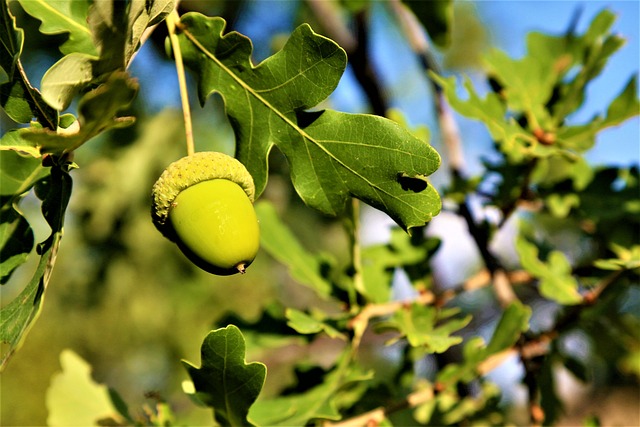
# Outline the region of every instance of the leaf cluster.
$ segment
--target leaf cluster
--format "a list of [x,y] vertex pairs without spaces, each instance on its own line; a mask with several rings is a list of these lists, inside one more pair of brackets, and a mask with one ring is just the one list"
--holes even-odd
[[[640,378],[637,304],[640,255],[638,243],[638,168],[594,167],[584,158],[600,132],[640,114],[636,75],[599,115],[578,125],[571,118],[584,105],[586,89],[625,40],[610,31],[616,15],[606,9],[596,15],[582,35],[571,28],[563,36],[530,33],[525,57],[515,59],[496,49],[483,56],[489,91],[483,98],[468,78],[443,77],[427,41],[415,42],[426,34],[443,51],[451,44],[453,1],[395,3],[384,6],[423,67],[425,81],[434,84],[434,104],[442,135],[454,151],[463,145],[447,127],[455,124],[448,107],[485,125],[497,151],[480,176],[470,178],[454,159],[447,159],[452,182],[442,193],[444,207],[464,222],[481,265],[461,283],[443,286],[438,257],[457,236],[437,229],[442,200],[430,178],[442,164],[427,132],[412,131],[402,119],[333,110],[330,97],[364,47],[342,46],[317,31],[331,31],[339,21],[327,21],[315,1],[303,6],[315,23],[298,25],[275,53],[256,65],[252,40],[227,26],[227,20],[191,10],[178,17],[174,0],[60,1],[54,5],[39,0],[18,2],[23,11],[39,20],[42,36],[63,35],[58,50],[62,56],[45,74],[39,89],[30,83],[22,65],[24,36],[6,2],[2,0],[0,99],[4,112],[18,125],[0,138],[0,284],[10,287],[34,256],[37,264],[16,297],[1,308],[2,369],[17,350],[39,314],[59,250],[68,206],[76,194],[81,200],[76,225],[92,243],[100,267],[70,273],[106,283],[152,282],[164,274],[180,285],[167,292],[171,300],[139,315],[152,333],[169,342],[169,324],[206,300],[215,302],[217,315],[198,311],[202,323],[215,319],[200,348],[200,364],[182,361],[189,379],[181,387],[194,406],[206,409],[218,425],[451,425],[480,423],[497,426],[510,422],[503,399],[510,392],[495,385],[488,375],[509,360],[521,367],[530,410],[527,424],[554,424],[562,416],[563,400],[556,392],[555,373],[559,364],[585,383],[620,374],[627,382]],[[235,139],[229,149],[248,169],[255,181],[263,261],[255,261],[256,276],[223,283],[225,291],[215,299],[194,267],[148,238],[142,224],[149,225],[145,195],[159,169],[174,159],[175,119],[166,111],[133,128],[138,136],[131,145],[116,143],[112,153],[96,151],[84,179],[72,184],[75,154],[82,146],[135,124],[133,103],[142,84],[131,77],[128,68],[155,25],[173,18],[169,31],[177,40],[168,56],[181,57],[193,76],[200,106],[220,109]],[[156,392],[146,395],[152,403],[132,410],[120,395],[91,379],[89,364],[68,349],[59,356],[63,371],[52,378],[46,401],[50,424],[182,425],[180,407]],[[363,245],[363,213],[370,207],[382,212],[394,222],[385,242]],[[32,193],[51,232],[40,242],[22,209]],[[337,10],[360,25],[375,6],[367,2],[346,2]],[[335,239],[331,233],[339,233],[347,249],[323,251],[318,241]],[[592,351],[587,355],[571,352],[570,341],[583,335]],[[495,248],[499,234],[511,233],[510,257]],[[109,292],[96,286],[91,292],[92,304]],[[367,73],[358,75],[362,85],[379,83]],[[307,226],[315,242],[296,231]],[[195,326],[180,334],[192,341]],[[178,345],[171,356],[185,353]]]

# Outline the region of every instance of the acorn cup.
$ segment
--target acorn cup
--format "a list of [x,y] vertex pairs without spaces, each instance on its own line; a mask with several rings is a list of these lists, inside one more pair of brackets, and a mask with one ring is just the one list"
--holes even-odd
[[253,179],[242,163],[234,158],[219,152],[199,152],[180,159],[168,166],[153,186],[152,193],[152,219],[157,229],[166,237],[177,244],[183,253],[197,266],[210,273],[218,275],[230,275],[244,272],[254,259],[259,248],[259,227],[253,204],[255,193]]

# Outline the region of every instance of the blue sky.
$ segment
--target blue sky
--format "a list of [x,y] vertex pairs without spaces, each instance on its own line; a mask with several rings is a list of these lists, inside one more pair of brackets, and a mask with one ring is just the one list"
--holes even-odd
[[[526,34],[532,31],[560,34],[566,30],[576,10],[582,8],[577,30],[582,33],[597,13],[607,6],[619,16],[612,30],[627,38],[627,44],[613,56],[605,70],[589,87],[585,106],[572,117],[575,123],[584,123],[596,114],[603,113],[611,101],[622,89],[632,75],[637,74],[640,67],[640,31],[639,27],[640,1],[476,1],[475,6],[481,20],[489,31],[492,44],[519,58],[525,53]],[[374,47],[377,67],[386,90],[394,96],[394,106],[401,108],[412,125],[427,124],[435,135],[434,116],[429,100],[431,96],[423,71],[402,36],[392,24],[391,18],[384,13],[384,2],[373,3],[371,42]],[[293,30],[294,7],[291,2],[283,0],[260,0],[247,9],[236,25],[238,30],[253,39],[256,56],[261,60],[270,53],[273,35],[285,35]],[[596,146],[586,155],[593,164],[616,164],[627,165],[640,163],[640,120],[635,118],[618,127],[609,129],[600,134]],[[460,118],[459,123],[464,138],[475,143],[466,150],[470,172],[478,172],[480,155],[486,154],[491,145],[482,124]],[[347,72],[338,88],[331,98],[334,109],[358,113],[366,108],[357,85]],[[172,98],[178,106],[177,88],[166,84],[161,92],[151,85],[143,94],[151,105],[166,106]],[[154,65],[143,64],[137,71],[149,72],[157,79],[160,74],[173,76],[175,72],[169,63],[158,64],[144,49],[139,58]],[[269,19],[264,19],[267,10]],[[439,149],[436,138],[434,145]]]

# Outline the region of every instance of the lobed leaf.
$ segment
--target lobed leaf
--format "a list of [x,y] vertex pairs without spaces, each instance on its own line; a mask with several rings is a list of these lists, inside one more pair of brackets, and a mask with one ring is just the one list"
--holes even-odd
[[469,118],[483,122],[487,128],[491,136],[500,146],[501,150],[513,161],[519,161],[524,157],[533,142],[533,137],[511,117],[507,118],[507,108],[495,93],[488,93],[484,99],[478,95],[469,79],[465,78],[463,85],[468,94],[468,99],[462,99],[458,94],[455,77],[443,78],[431,73],[432,78],[441,86],[449,104],[459,113]]
[[346,66],[346,53],[332,41],[315,33],[305,23],[295,30],[281,51],[254,67],[249,60],[252,48],[249,39],[235,32],[222,36],[225,24],[221,18],[208,18],[195,12],[182,16],[180,42],[185,63],[197,74],[199,98],[202,104],[214,92],[220,93],[225,101],[226,110],[237,137],[236,156],[247,168],[254,178],[258,196],[264,190],[267,180],[267,157],[274,144],[282,151],[290,164],[292,181],[298,193],[307,205],[329,215],[338,215],[345,211],[348,198],[353,196],[387,213],[405,230],[425,224],[441,209],[439,196],[426,178],[439,167],[440,158],[433,148],[390,120],[375,116],[349,114],[328,110],[305,112],[326,98],[335,88]]
[[247,414],[261,391],[266,375],[266,366],[257,362],[246,364],[245,359],[245,342],[241,332],[236,326],[230,325],[225,328],[218,329],[209,333],[203,342],[201,350],[202,364],[199,369],[187,362],[183,362],[194,384],[197,398],[209,407],[213,408],[215,418],[222,426],[241,426],[250,424],[247,418]]
[[534,276],[540,280],[539,286],[539,290],[542,296],[564,305],[570,305],[582,303],[582,297],[578,291],[578,282],[572,275],[572,269],[570,263],[562,252],[556,250],[551,252],[546,262],[541,261],[538,257],[538,249],[535,244],[528,241],[524,236],[520,235],[516,240],[516,248],[523,268]]
[[423,245],[417,246],[412,244],[409,236],[398,228],[392,228],[390,242],[385,244],[370,246],[362,249],[362,272],[363,278],[362,283],[363,289],[357,289],[367,300],[373,303],[383,303],[390,300],[391,285],[394,269],[398,268],[425,265],[429,257],[439,245],[439,239],[427,239]]
[[393,341],[405,336],[410,345],[414,347],[424,347],[429,353],[441,353],[453,346],[463,342],[462,337],[451,335],[452,333],[461,329],[468,325],[471,320],[471,315],[465,316],[461,318],[449,318],[456,312],[449,312],[430,306],[413,303],[409,306],[396,312],[391,320],[384,323],[385,327],[391,327],[397,329],[401,335]]
[[509,57],[504,52],[494,48],[485,57],[485,61],[488,66],[488,73],[499,82],[503,88],[500,94],[503,98],[511,111],[518,113],[524,113],[526,117],[535,120],[539,128],[547,129],[550,125],[550,116],[545,106],[552,94],[554,86],[558,78],[559,70],[548,66],[548,62],[542,58],[529,55],[519,60],[515,60]]

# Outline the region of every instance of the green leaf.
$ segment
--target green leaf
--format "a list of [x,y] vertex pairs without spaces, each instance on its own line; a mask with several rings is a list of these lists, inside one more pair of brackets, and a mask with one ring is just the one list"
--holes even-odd
[[259,400],[250,410],[249,417],[256,425],[267,426],[281,425],[286,426],[301,426],[306,425],[313,419],[339,420],[341,416],[338,407],[341,397],[341,392],[354,383],[359,383],[370,380],[373,376],[373,372],[363,372],[355,363],[350,363],[349,350],[343,355],[336,368],[327,375],[322,383],[301,394],[282,396],[272,399]]
[[581,152],[585,151],[593,147],[595,143],[597,134],[601,131],[609,127],[616,126],[631,118],[640,114],[640,102],[637,97],[637,76],[633,76],[628,82],[623,90],[610,104],[604,117],[594,117],[588,124],[569,126],[564,126],[559,129],[557,135],[557,143],[561,147]]
[[533,137],[529,134],[511,117],[507,117],[507,111],[506,107],[495,93],[488,93],[484,99],[480,98],[469,79],[465,78],[463,85],[468,95],[468,99],[462,99],[458,93],[455,77],[443,78],[431,73],[432,78],[442,87],[448,102],[457,112],[469,118],[483,122],[494,140],[498,142],[502,151],[513,161],[520,161],[528,151],[530,146],[534,141]]
[[64,57],[57,62],[46,71],[42,79],[41,85],[42,95],[45,101],[54,108],[61,111],[67,108],[71,103],[76,95],[94,79],[94,67],[97,60],[97,57],[78,52],[74,52]]
[[53,375],[46,397],[46,405],[49,413],[46,424],[50,426],[93,425],[123,425],[127,421],[132,422],[122,416],[112,399],[112,392],[104,385],[96,383],[91,376],[91,366],[71,350],[64,350],[60,355],[60,361],[63,371]]
[[572,208],[579,206],[580,199],[578,195],[574,193],[564,195],[556,194],[552,194],[545,199],[545,203],[552,215],[558,218],[566,218],[570,212]]
[[135,53],[141,46],[141,39],[146,29],[161,22],[176,6],[176,0],[155,0],[151,1],[145,0],[133,0],[130,4],[128,15],[128,26],[130,33],[125,46],[125,63],[129,63]]
[[256,203],[255,208],[260,224],[260,233],[261,247],[277,260],[288,267],[292,278],[299,283],[312,289],[320,296],[324,298],[329,297],[331,290],[331,283],[322,275],[323,264],[319,258],[310,253],[305,249],[286,225],[279,218],[275,208],[271,203],[264,201]]
[[517,113],[524,113],[527,118],[535,118],[538,127],[545,129],[549,126],[550,118],[545,106],[552,94],[553,88],[558,76],[558,69],[549,68],[544,60],[529,55],[519,60],[514,60],[498,49],[493,49],[485,58],[489,74],[499,82],[504,88],[501,93],[510,110]]
[[522,333],[529,329],[529,321],[532,311],[530,307],[524,305],[518,301],[514,301],[505,309],[494,331],[494,333],[482,356],[484,358],[505,350],[516,344]]
[[616,125],[633,116],[638,115],[639,108],[635,75],[629,82],[623,91],[613,102],[607,111],[606,117],[596,117],[586,124],[569,126],[565,124],[566,118],[583,104],[587,85],[600,74],[612,54],[622,46],[623,39],[608,32],[615,18],[612,12],[605,10],[596,15],[585,35],[575,35],[572,30],[563,36],[553,36],[537,33],[529,33],[527,40],[527,54],[521,59],[513,59],[497,49],[492,50],[485,58],[493,90],[483,100],[477,95],[467,78],[463,84],[469,96],[464,100],[457,94],[453,77],[446,79],[432,75],[438,84],[442,86],[447,99],[455,110],[467,117],[482,121],[501,150],[513,164],[521,162],[527,157],[543,158],[556,155],[575,157],[593,146],[596,134],[605,128]]
[[218,329],[209,333],[203,342],[201,350],[202,366],[197,368],[187,362],[183,362],[193,382],[198,399],[214,410],[214,415],[217,422],[225,426],[242,426],[251,424],[246,420],[249,409],[258,396],[263,386],[266,374],[266,366],[257,362],[246,364],[245,359],[245,342],[241,332],[236,326],[230,325],[225,328]]
[[[22,156],[15,151],[0,149],[0,181],[3,185],[0,185],[0,196],[4,196],[21,195],[25,193],[39,180],[47,175],[49,171],[41,165],[41,160],[35,158]],[[6,136],[13,134],[8,133],[0,141],[4,142]],[[1,144],[0,148],[5,148]]]
[[117,1],[107,1],[93,2],[88,12],[87,20],[100,54],[100,59],[96,65],[96,75],[122,70],[127,68],[136,51],[140,48],[142,35],[147,28],[162,21],[166,15],[175,8],[176,0],[134,0],[128,3]]
[[[77,40],[84,36],[91,44],[91,48],[74,44],[69,48],[64,45],[60,48],[66,55],[53,65],[43,76],[41,87],[44,98],[49,104],[58,110],[66,109],[78,93],[94,83],[102,82],[113,72],[125,70],[136,52],[141,47],[141,37],[147,28],[161,21],[175,7],[175,0],[160,0],[156,1],[136,0],[130,2],[114,1],[102,1],[89,3],[73,1],[50,3],[39,0],[33,4],[29,1],[22,1],[30,6],[50,32],[69,31]],[[66,13],[69,8],[74,10],[67,18]]]
[[288,320],[287,324],[296,331],[301,334],[315,334],[324,331],[330,338],[337,338],[346,339],[345,336],[333,327],[326,323],[321,319],[317,319],[320,315],[313,317],[301,311],[290,308],[287,308],[285,315]]
[[392,228],[391,233],[390,243],[370,246],[362,249],[362,261],[363,289],[357,290],[372,303],[381,303],[388,302],[390,298],[392,276],[395,268],[406,267],[425,264],[430,254],[439,246],[439,241],[435,239],[427,239],[424,245],[416,246],[411,243],[411,238],[399,228]]
[[562,124],[567,116],[578,109],[583,104],[587,84],[602,72],[610,56],[623,46],[625,40],[620,37],[609,33],[611,27],[615,20],[615,14],[609,10],[604,9],[593,19],[585,34],[581,36],[567,35],[572,41],[571,45],[573,49],[567,52],[571,57],[571,65],[578,65],[578,70],[570,81],[564,82],[559,87],[560,96],[557,102],[551,108],[557,124]]
[[448,364],[438,375],[438,381],[447,386],[452,387],[459,381],[468,382],[477,378],[477,371],[479,364],[486,360],[491,356],[506,350],[516,344],[522,333],[529,329],[529,321],[532,312],[531,308],[517,301],[508,306],[503,313],[495,329],[489,344],[485,346],[482,337],[475,337],[466,342],[463,349],[463,362],[459,364]]
[[389,322],[383,323],[386,327],[390,326],[396,328],[400,333],[400,337],[406,337],[410,345],[414,347],[424,347],[429,353],[441,353],[453,346],[462,342],[462,338],[458,336],[451,336],[452,333],[461,329],[468,325],[471,320],[471,314],[461,318],[449,318],[458,311],[440,310],[435,307],[422,305],[414,303],[404,309],[397,311]]
[[54,2],[42,0],[18,0],[22,7],[28,14],[41,21],[40,32],[50,35],[67,33],[69,37],[59,48],[64,55],[74,52],[78,52],[96,56],[98,53],[93,43],[92,36],[87,24],[87,14],[90,4],[89,0],[58,0]]
[[57,123],[57,112],[45,103],[37,89],[31,86],[20,61],[24,39],[23,30],[16,27],[15,19],[10,13],[7,1],[1,1],[0,6],[0,66],[6,75],[7,81],[0,84],[0,104],[10,118],[19,123],[29,123],[34,116],[38,119],[42,125],[55,130]]
[[538,375],[537,379],[539,387],[540,399],[540,403],[544,416],[544,421],[543,425],[554,425],[564,411],[564,404],[562,399],[558,395],[558,387],[556,383],[555,364],[557,357],[548,357],[544,358],[543,364]]
[[[17,129],[12,129],[5,133],[0,139],[0,156],[4,156],[1,152],[11,151],[24,156],[30,156],[37,159],[41,157],[40,149],[31,143],[23,138],[23,134],[30,132],[30,128],[21,128]],[[39,129],[42,127],[36,122],[32,122],[31,126]],[[4,190],[11,194],[14,191]],[[41,162],[39,161],[33,163],[38,164]]]
[[125,69],[127,64],[125,53],[130,29],[128,25],[128,10],[126,2],[114,1],[102,1],[100,2],[94,2],[88,12],[87,20],[100,54],[100,58],[95,65],[96,68],[95,73],[96,77],[111,72]]
[[124,72],[114,72],[106,82],[84,95],[80,100],[78,106],[79,116],[77,126],[64,130],[52,131],[48,129],[31,128],[20,133],[20,137],[44,153],[57,153],[72,152],[93,137],[104,131],[114,128],[119,128],[131,125],[134,121],[134,117],[118,117],[117,113],[122,109],[128,107],[135,97],[138,90],[138,84],[136,80],[132,79]]
[[571,158],[560,155],[554,155],[545,157],[539,159],[531,176],[532,184],[544,188],[553,188],[555,184],[559,184],[566,180],[571,180],[573,183],[573,189],[577,191],[581,191],[590,183],[594,176],[594,171],[591,165],[582,157]]
[[637,75],[630,78],[627,84],[623,90],[609,106],[603,124],[600,129],[611,126],[615,126],[632,117],[640,114],[640,101],[637,96],[638,90]]
[[236,156],[247,168],[254,178],[258,196],[263,191],[267,180],[267,156],[274,144],[282,151],[290,164],[292,181],[299,195],[307,205],[329,215],[338,215],[345,211],[350,195],[388,213],[404,230],[426,224],[440,209],[440,198],[426,178],[439,167],[440,158],[430,145],[416,138],[396,123],[378,116],[348,114],[330,110],[306,111],[325,99],[335,88],[346,66],[346,53],[332,41],[315,33],[305,23],[295,30],[281,51],[254,67],[250,61],[252,46],[248,39],[235,32],[222,36],[225,24],[221,18],[209,18],[193,12],[182,16],[182,31],[179,35],[181,48],[185,62],[197,75],[199,96],[202,103],[215,91],[224,97],[226,110],[237,137]]
[[540,280],[539,287],[540,294],[544,297],[564,305],[570,305],[582,303],[582,297],[578,291],[578,282],[572,275],[572,268],[568,260],[562,252],[555,250],[550,253],[546,263],[542,261],[538,258],[538,249],[536,245],[530,242],[521,233],[516,240],[516,248],[523,268],[534,276]]
[[34,245],[34,234],[28,222],[18,210],[14,204],[10,203],[0,209],[0,284],[4,285],[9,279],[14,270],[26,261]]
[[44,299],[45,294],[56,258],[63,231],[64,216],[71,192],[72,186],[71,178],[68,173],[68,165],[56,165],[51,168],[51,174],[39,194],[46,194],[42,204],[42,214],[52,230],[51,235],[37,246],[37,252],[40,256],[40,260],[30,281],[18,296],[0,310],[0,341],[9,345],[3,351],[0,367],[0,372],[5,368],[10,358],[21,345],[26,335],[39,315]]
[[640,245],[635,245],[629,248],[614,244],[610,245],[612,250],[617,256],[617,258],[601,259],[594,261],[594,266],[601,269],[608,270],[625,270],[640,269]]

